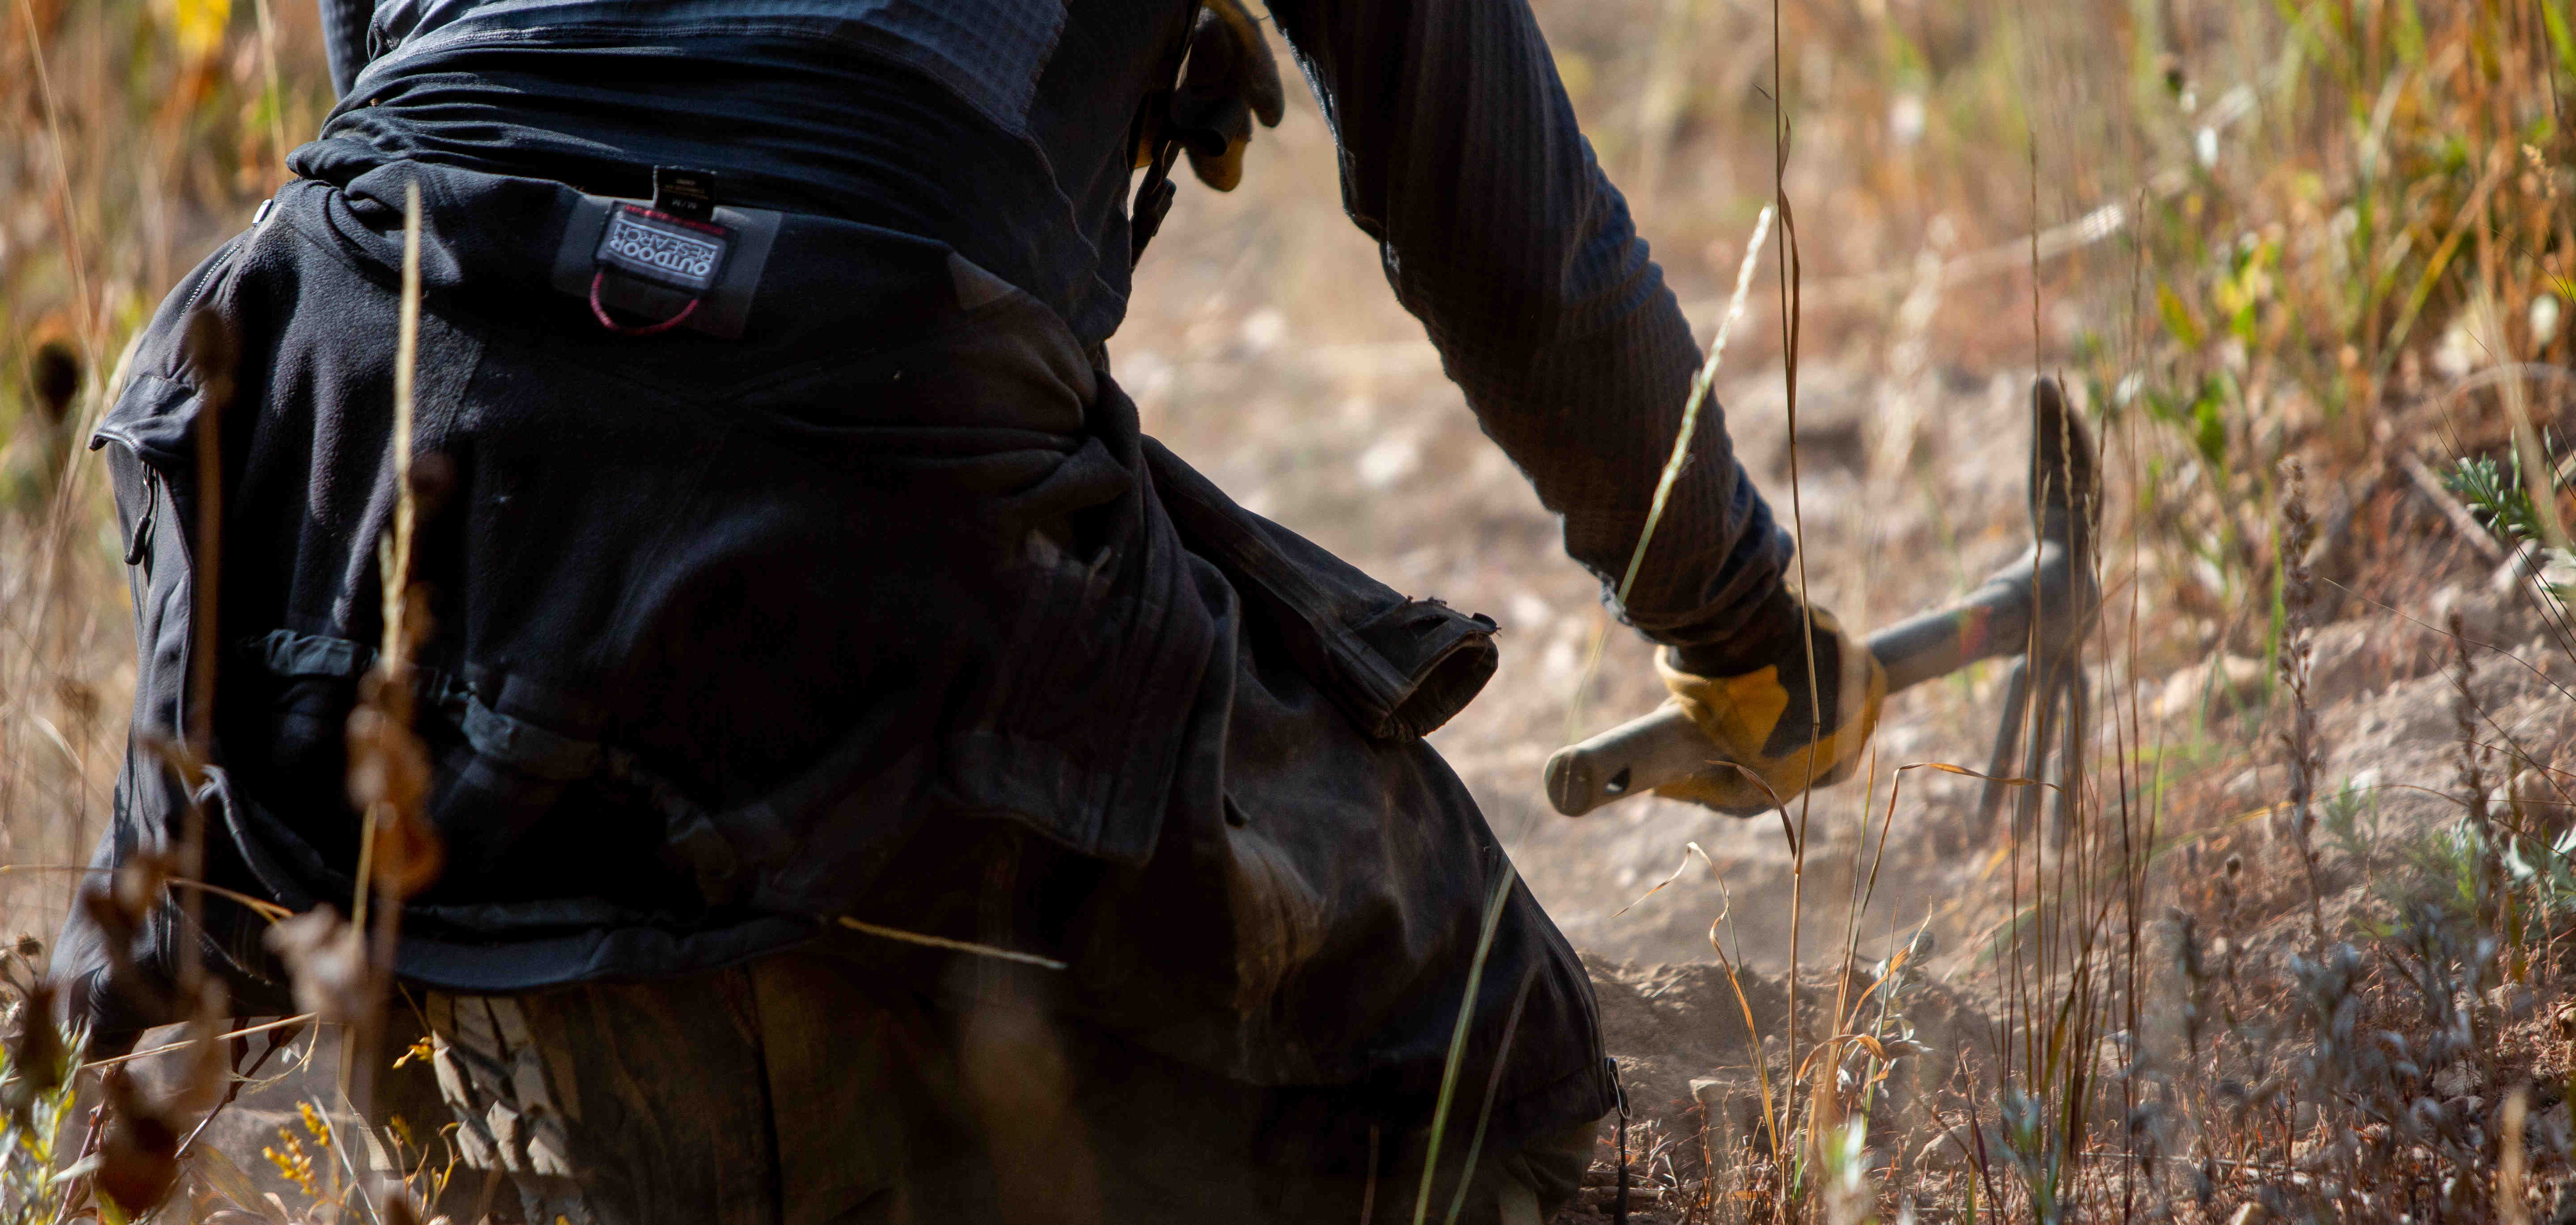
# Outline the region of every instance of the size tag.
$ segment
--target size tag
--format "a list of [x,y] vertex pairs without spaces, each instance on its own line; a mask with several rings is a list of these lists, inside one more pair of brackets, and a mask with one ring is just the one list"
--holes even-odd
[[701,222],[710,220],[715,207],[716,177],[712,172],[676,167],[655,167],[652,174],[654,210],[687,220]]
[[724,225],[687,219],[630,204],[619,204],[610,211],[593,258],[598,267],[694,295],[706,294],[719,283],[732,242],[733,232]]

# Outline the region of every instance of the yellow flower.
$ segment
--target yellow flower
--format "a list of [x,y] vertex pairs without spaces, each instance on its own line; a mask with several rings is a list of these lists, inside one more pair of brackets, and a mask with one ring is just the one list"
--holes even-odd
[[231,16],[231,0],[166,0],[168,7],[155,6],[171,29],[179,49],[185,57],[194,60],[206,58],[220,48]]

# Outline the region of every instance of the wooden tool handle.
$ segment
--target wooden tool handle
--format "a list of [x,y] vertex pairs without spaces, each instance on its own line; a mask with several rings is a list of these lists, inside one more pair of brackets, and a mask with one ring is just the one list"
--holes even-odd
[[[1545,781],[1551,803],[1562,814],[1579,817],[1607,803],[1701,772],[1722,759],[1705,735],[1677,707],[1667,704],[1644,716],[1557,751],[1546,764]],[[1887,671],[1891,693],[1949,673],[1983,658],[2020,653],[2026,648],[2032,604],[2032,583],[2011,584],[2000,573],[1967,599],[1946,609],[1913,617],[1870,636],[1866,645]]]

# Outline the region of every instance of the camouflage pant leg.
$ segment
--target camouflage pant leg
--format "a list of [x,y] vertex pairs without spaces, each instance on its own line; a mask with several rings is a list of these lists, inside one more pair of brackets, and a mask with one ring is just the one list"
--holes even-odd
[[[977,1137],[958,1121],[962,1088],[940,1015],[903,993],[866,992],[827,959],[790,954],[686,979],[584,987],[514,998],[432,994],[428,1008],[442,1093],[456,1117],[468,1166],[506,1172],[522,1203],[508,1206],[532,1225],[858,1225],[874,1221],[995,1220],[994,1177],[979,1166]],[[473,1205],[445,1204],[461,1218]]]
[[[1364,1125],[1299,1117],[1275,1092],[1225,1081],[1027,1010],[995,1006],[957,1015],[907,994],[864,989],[829,958],[792,954],[681,981],[586,987],[514,999],[432,995],[429,1008],[441,1087],[458,1119],[469,1166],[507,1171],[530,1225],[745,1225],[990,1221],[1018,1225],[1180,1225],[1359,1220],[1409,1222],[1420,1182],[1422,1136],[1387,1138],[1372,1171]],[[1512,1146],[1491,1146],[1470,1174],[1459,1220],[1470,1225],[1539,1225],[1573,1195],[1597,1130],[1588,1122]],[[1452,1124],[1431,1212],[1445,1220],[1470,1122]],[[439,1205],[462,1219],[475,1205]]]
[[[689,1221],[720,1225],[766,1225],[777,1220],[764,1086],[742,976],[722,973],[689,980],[694,999],[649,987],[587,987],[530,998],[431,995],[427,1002],[441,1091],[459,1123],[458,1145],[469,1167],[505,1172],[521,1203],[493,1203],[493,1211],[536,1225],[629,1225]],[[440,1204],[440,1210],[465,1217],[474,1205]]]

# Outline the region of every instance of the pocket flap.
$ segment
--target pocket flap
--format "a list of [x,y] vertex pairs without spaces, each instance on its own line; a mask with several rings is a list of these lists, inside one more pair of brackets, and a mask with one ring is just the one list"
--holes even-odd
[[1384,702],[1383,726],[1363,725],[1374,735],[1386,738],[1422,737],[1445,723],[1475,698],[1497,669],[1499,653],[1493,641],[1494,621],[1480,615],[1464,614],[1435,599],[1408,600],[1349,629],[1350,633],[1390,667],[1400,683]]
[[1426,736],[1466,706],[1492,676],[1498,663],[1491,619],[1460,612],[1435,599],[1410,599],[1303,537],[1242,507],[1158,442],[1148,437],[1143,445],[1157,494],[1188,548],[1219,566],[1246,599],[1271,615],[1299,667],[1373,738],[1400,739]]

